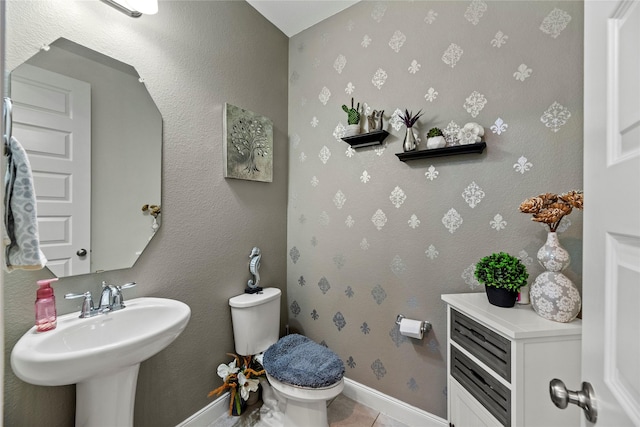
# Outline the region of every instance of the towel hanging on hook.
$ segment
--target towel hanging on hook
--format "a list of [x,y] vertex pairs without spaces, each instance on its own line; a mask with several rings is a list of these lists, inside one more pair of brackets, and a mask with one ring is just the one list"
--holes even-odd
[[3,97],[3,110],[4,132],[4,138],[3,136],[4,144],[4,155],[6,156],[8,153],[8,146],[12,136],[12,100],[8,97]]
[[38,227],[38,220],[36,207],[37,203],[32,172],[27,153],[14,136],[8,141],[7,168],[5,176],[4,209],[4,232],[3,241],[5,253],[5,270],[10,272],[16,269],[33,270],[42,269],[48,261],[40,248],[40,241]]

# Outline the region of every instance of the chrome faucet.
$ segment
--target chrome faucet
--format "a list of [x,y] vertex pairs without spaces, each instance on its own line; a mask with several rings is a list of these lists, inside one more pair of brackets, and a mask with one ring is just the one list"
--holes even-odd
[[94,317],[93,316],[119,310],[125,308],[124,299],[122,294],[122,290],[136,286],[136,282],[131,282],[120,286],[107,284],[105,280],[102,283],[102,289],[99,306],[95,308],[90,291],[78,294],[76,293],[71,293],[64,295],[65,299],[84,298],[82,305],[80,318]]
[[99,310],[105,310],[112,311],[112,306],[113,296],[116,290],[115,286],[107,284],[105,280],[102,283],[102,289],[99,306]]

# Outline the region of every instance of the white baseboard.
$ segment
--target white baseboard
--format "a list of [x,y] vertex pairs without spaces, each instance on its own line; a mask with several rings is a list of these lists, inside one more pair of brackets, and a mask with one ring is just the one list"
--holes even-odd
[[342,394],[359,403],[372,408],[411,427],[448,427],[447,421],[430,413],[420,409],[359,383],[345,377],[345,387]]
[[[430,413],[410,405],[404,402],[349,379],[345,377],[345,386],[343,392],[345,396],[359,403],[372,408],[411,427],[448,427],[447,421]],[[227,392],[205,407],[182,422],[176,427],[198,427],[209,426],[228,411],[228,403],[229,393]]]
[[229,409],[229,392],[225,392],[218,398],[176,426],[179,427],[207,427],[211,425],[219,418],[227,413]]

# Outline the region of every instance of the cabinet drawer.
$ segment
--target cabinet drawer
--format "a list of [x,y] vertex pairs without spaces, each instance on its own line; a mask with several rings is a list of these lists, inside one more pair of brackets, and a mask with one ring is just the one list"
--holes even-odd
[[511,394],[510,390],[494,378],[455,347],[450,346],[450,356],[451,376],[456,380],[485,408],[505,427],[511,427]]
[[507,339],[483,326],[468,317],[451,308],[451,339],[468,351],[506,380],[511,382],[511,342]]

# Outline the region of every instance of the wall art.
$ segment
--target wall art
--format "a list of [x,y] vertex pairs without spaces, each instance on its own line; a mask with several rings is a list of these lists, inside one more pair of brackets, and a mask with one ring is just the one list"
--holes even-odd
[[223,120],[224,146],[224,178],[231,178],[265,182],[272,182],[273,170],[273,123],[270,119],[250,111],[225,103],[225,116]]

